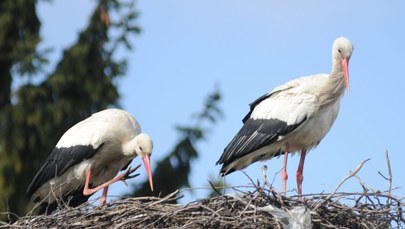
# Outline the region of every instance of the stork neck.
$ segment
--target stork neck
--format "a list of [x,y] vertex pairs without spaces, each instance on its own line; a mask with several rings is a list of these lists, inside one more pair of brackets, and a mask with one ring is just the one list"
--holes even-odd
[[331,93],[335,93],[340,94],[337,96],[341,96],[343,93],[345,89],[344,75],[343,72],[342,64],[338,60],[334,60],[332,67],[331,73],[329,77],[330,84],[332,88],[331,89]]
[[340,99],[344,92],[345,88],[344,78],[343,75],[342,66],[338,63],[334,63],[332,69],[331,73],[328,78],[327,82],[326,80],[321,94],[320,97],[321,106],[325,106],[334,103]]
[[137,140],[135,136],[134,138],[133,138],[128,142],[124,144],[123,143],[123,147],[122,150],[124,155],[130,156],[134,156],[136,155],[135,148],[137,144]]

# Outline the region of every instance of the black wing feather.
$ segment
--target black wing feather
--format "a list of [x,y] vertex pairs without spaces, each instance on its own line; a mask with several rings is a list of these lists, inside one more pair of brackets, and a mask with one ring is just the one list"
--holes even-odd
[[90,145],[76,145],[78,146],[56,148],[51,152],[43,166],[40,169],[29,186],[27,192],[29,198],[31,198],[32,194],[40,187],[45,183],[56,176],[60,176],[70,168],[75,165],[86,159],[93,157],[94,155],[101,146],[101,144],[96,150]]
[[247,115],[242,119],[243,123],[244,123],[249,119],[251,114],[256,106],[264,100],[268,98],[272,95],[272,93],[269,93],[265,94],[258,98],[256,100],[249,104],[250,108],[250,110]]
[[126,170],[129,166],[133,160],[131,160],[120,170],[122,171]]
[[278,137],[285,135],[293,131],[304,122],[307,118],[306,117],[299,123],[289,125],[285,122],[277,119],[247,119],[244,125],[224,150],[224,152],[216,164],[223,164],[223,168],[237,159],[242,157],[263,147],[271,144],[277,141]]

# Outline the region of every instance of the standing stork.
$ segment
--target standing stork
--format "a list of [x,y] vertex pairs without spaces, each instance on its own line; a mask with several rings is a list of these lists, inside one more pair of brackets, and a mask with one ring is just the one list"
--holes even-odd
[[349,78],[348,69],[349,61],[353,51],[353,44],[346,37],[340,37],[335,40],[332,49],[332,69],[330,74],[320,74],[299,78],[277,87],[269,93],[262,96],[250,104],[250,110],[243,120],[244,125],[224,150],[216,164],[223,164],[220,172],[222,176],[244,168],[257,161],[266,160],[284,154],[284,162],[281,176],[283,192],[285,195],[288,176],[286,171],[288,154],[292,152],[301,151],[301,156],[296,175],[299,200],[302,199],[302,187],[304,163],[307,152],[317,146],[330,129],[338,114],[341,98],[344,93],[345,88],[349,90]]
[[[126,184],[125,179],[135,177],[130,175],[136,169],[127,168],[133,159],[137,156],[141,157],[145,166],[151,189],[153,191],[153,185],[150,161],[153,145],[151,138],[146,134],[141,132],[140,126],[136,120],[128,112],[117,109],[107,109],[94,114],[88,118],[78,123],[72,127],[63,135],[34,178],[28,188],[27,193],[30,199],[32,196],[35,202],[41,201],[40,213],[50,213],[58,207],[58,202],[62,201],[71,206],[77,206],[87,201],[90,196],[99,190],[104,189],[100,201],[101,204],[105,203],[109,185],[121,180]],[[127,169],[126,172],[113,178],[119,171]]]

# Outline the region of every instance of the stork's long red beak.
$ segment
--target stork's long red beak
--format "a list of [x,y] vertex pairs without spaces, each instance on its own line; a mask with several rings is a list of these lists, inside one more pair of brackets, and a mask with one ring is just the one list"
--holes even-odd
[[350,93],[349,75],[348,69],[349,65],[349,59],[347,58],[343,58],[341,62],[341,63],[343,70],[345,85],[349,93]]
[[151,169],[150,162],[150,155],[145,155],[147,156],[143,156],[142,159],[144,163],[144,164],[147,174],[151,189],[153,192],[153,182]]

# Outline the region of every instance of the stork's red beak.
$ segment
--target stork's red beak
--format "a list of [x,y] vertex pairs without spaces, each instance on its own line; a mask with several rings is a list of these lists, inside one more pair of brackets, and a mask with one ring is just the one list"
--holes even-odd
[[147,174],[151,189],[153,192],[153,182],[151,169],[150,162],[150,155],[145,155],[147,156],[143,156],[142,159],[144,163],[144,164]]
[[343,58],[341,62],[341,63],[343,70],[345,85],[349,93],[350,93],[349,75],[348,71],[349,63],[349,59],[347,58]]

